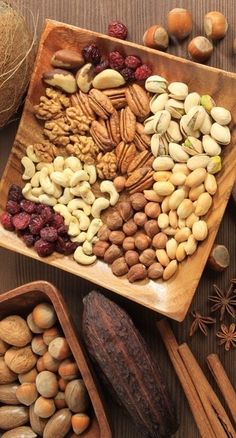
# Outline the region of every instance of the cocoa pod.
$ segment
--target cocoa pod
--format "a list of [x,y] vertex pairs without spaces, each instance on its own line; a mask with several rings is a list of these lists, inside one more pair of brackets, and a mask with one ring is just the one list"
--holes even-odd
[[104,381],[113,394],[115,393],[118,402],[126,408],[136,425],[143,434],[151,438],[162,438],[173,435],[178,427],[174,408],[158,365],[151,356],[144,340],[125,311],[117,305],[96,291],[92,291],[84,299],[84,306],[82,328],[83,335],[89,354],[101,372]]

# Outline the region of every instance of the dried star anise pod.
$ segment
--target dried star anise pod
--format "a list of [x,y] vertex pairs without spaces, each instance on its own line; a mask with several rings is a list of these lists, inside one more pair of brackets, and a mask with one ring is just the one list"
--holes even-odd
[[225,350],[228,351],[232,348],[231,347],[235,348],[236,346],[236,326],[233,322],[228,328],[225,324],[221,324],[221,330],[217,332],[216,336],[219,338],[220,338],[219,345],[224,345]]
[[198,311],[192,311],[191,314],[194,319],[193,323],[191,324],[189,336],[193,336],[198,329],[200,329],[202,333],[206,336],[208,335],[208,330],[207,325],[213,324],[217,321],[215,320],[217,319],[206,316],[201,315]]
[[236,290],[234,284],[236,281],[235,279],[232,279],[229,288],[225,291],[221,289],[215,284],[213,284],[213,287],[215,291],[215,295],[213,295],[209,297],[209,301],[213,302],[214,303],[210,310],[211,312],[220,311],[220,321],[222,321],[226,312],[234,318],[235,318],[236,298]]

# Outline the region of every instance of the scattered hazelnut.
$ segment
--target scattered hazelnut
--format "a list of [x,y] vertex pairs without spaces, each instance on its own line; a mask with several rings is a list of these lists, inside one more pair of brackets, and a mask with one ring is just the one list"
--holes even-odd
[[165,28],[158,24],[150,27],[146,30],[143,36],[143,41],[144,45],[149,47],[152,48],[165,51],[168,47],[169,43],[169,37],[167,32]]
[[71,351],[67,341],[64,337],[60,337],[56,338],[52,341],[51,342],[48,347],[48,351],[54,359],[60,360],[64,360],[65,359],[71,355]]
[[132,207],[131,202],[127,201],[122,201],[117,204],[117,209],[124,222],[126,222],[130,219],[131,219],[133,215],[133,211]]
[[168,239],[165,233],[161,232],[160,232],[156,235],[155,235],[152,241],[152,244],[154,248],[159,249],[164,249],[166,247],[166,243]]
[[97,236],[99,239],[99,240],[103,241],[107,241],[109,240],[109,236],[111,231],[108,227],[108,226],[104,224],[99,230],[97,234]]
[[151,241],[150,237],[143,233],[141,233],[135,237],[135,247],[141,251],[142,251],[148,248],[151,242]]
[[41,418],[48,418],[52,416],[55,412],[56,409],[54,401],[52,399],[46,398],[40,396],[36,401],[34,406],[34,410],[35,414]]
[[190,41],[188,45],[188,52],[190,57],[195,61],[199,62],[203,62],[207,61],[210,57],[213,51],[213,46],[211,42],[206,38],[203,36],[197,36]]
[[98,240],[93,246],[93,254],[97,256],[98,257],[103,258],[106,251],[109,247],[110,246],[109,242]]
[[137,226],[134,221],[135,220],[131,219],[130,220],[126,222],[123,226],[123,230],[124,232],[127,236],[131,236],[135,234],[137,230]]
[[110,242],[117,245],[121,245],[123,242],[125,238],[125,235],[123,231],[118,231],[118,230],[116,231],[111,231],[109,238]]
[[107,216],[107,220],[106,220],[108,228],[111,230],[116,230],[122,227],[123,223],[123,219],[122,218],[118,212],[119,211],[113,211]]
[[38,374],[37,370],[36,368],[32,368],[29,372],[21,374],[18,375],[18,378],[21,384],[24,383],[34,383]]
[[130,236],[128,237],[126,237],[123,242],[123,248],[125,251],[132,250],[135,248],[134,238]]
[[36,386],[38,391],[41,396],[48,398],[55,397],[58,391],[58,384],[56,375],[52,372],[48,371],[42,371],[37,375],[36,380]]
[[124,257],[120,257],[114,261],[111,266],[112,271],[114,275],[119,276],[121,276],[127,274],[128,270],[129,270],[128,266]]
[[152,239],[155,235],[159,233],[160,230],[156,220],[155,219],[151,219],[144,224],[144,228],[147,235]]
[[209,257],[207,262],[209,267],[215,271],[221,272],[227,268],[229,266],[230,260],[229,252],[227,248],[223,245],[215,244],[212,249]]
[[130,196],[130,199],[132,206],[135,211],[139,211],[143,210],[145,206],[147,203],[147,201],[143,193],[139,193],[135,193]]
[[147,276],[147,270],[145,266],[143,264],[139,263],[138,264],[131,266],[131,267],[127,275],[127,278],[130,283],[136,282],[136,281],[145,279]]
[[144,210],[147,216],[153,219],[157,219],[157,218],[161,212],[161,209],[159,203],[153,202],[148,202],[146,205]]
[[125,258],[126,262],[130,267],[134,265],[139,263],[139,256],[138,252],[137,252],[133,250],[128,250],[125,254]]
[[113,183],[118,193],[119,192],[120,192],[124,190],[126,181],[126,178],[122,176],[120,176],[116,177],[113,181]]
[[226,34],[228,27],[228,23],[225,17],[221,12],[217,11],[211,11],[206,14],[204,18],[204,26],[205,32],[208,38],[210,38],[213,40],[218,40],[223,38]]
[[111,264],[118,258],[122,256],[122,249],[117,246],[118,245],[112,244],[106,251],[104,255],[104,261],[109,264]]
[[174,8],[168,13],[167,20],[167,24],[168,32],[179,40],[183,40],[184,39],[191,33],[192,29],[192,17],[191,12],[186,9],[182,8]]
[[43,329],[39,327],[34,323],[32,313],[30,313],[27,317],[27,323],[30,329],[33,333],[38,334],[43,332]]
[[32,339],[31,346],[33,352],[38,355],[41,356],[47,351],[47,346],[43,340],[43,336],[41,335],[37,335]]
[[16,390],[16,396],[20,403],[25,404],[23,405],[29,406],[33,403],[34,403],[38,396],[37,388],[35,383],[22,383]]
[[40,357],[37,361],[36,367],[38,372],[41,372],[46,370],[46,368],[44,362],[43,357]]
[[79,435],[85,431],[88,427],[90,423],[90,419],[89,416],[83,413],[78,413],[74,415],[73,415],[71,419],[72,425],[73,430],[76,436]]
[[139,259],[140,263],[141,263],[148,267],[153,264],[156,258],[156,255],[154,250],[150,248],[149,248],[145,250],[140,254]]
[[43,329],[47,329],[51,327],[55,324],[57,317],[56,319],[56,314],[54,309],[52,305],[48,303],[43,303],[39,304],[34,308],[32,313],[33,321],[37,326]]
[[[61,361],[58,360],[52,357],[52,355],[47,351],[43,356],[43,360],[44,370],[47,370],[53,372],[57,372]],[[42,370],[43,372],[43,369]]]
[[136,224],[136,225],[141,227],[144,226],[144,225],[147,221],[147,215],[143,212],[137,212],[136,214],[135,212],[134,218],[133,216],[134,221]]
[[156,262],[149,266],[148,271],[148,278],[149,278],[154,280],[162,277],[164,269],[160,263]]

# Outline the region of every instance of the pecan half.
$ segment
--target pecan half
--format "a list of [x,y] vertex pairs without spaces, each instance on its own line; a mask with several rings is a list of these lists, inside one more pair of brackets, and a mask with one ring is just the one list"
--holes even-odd
[[127,104],[126,98],[125,95],[125,87],[123,87],[121,88],[107,89],[103,90],[103,93],[108,97],[109,97],[115,109],[120,109],[126,106]]
[[101,151],[106,152],[111,151],[116,145],[114,141],[110,138],[107,128],[97,121],[93,121],[91,125],[90,132],[91,135],[93,139]]
[[148,94],[146,92],[142,87],[137,84],[133,84],[128,86],[125,90],[125,94],[128,105],[133,113],[137,116],[146,117],[149,115],[150,111]]
[[120,131],[122,140],[126,142],[130,142],[133,141],[135,135],[136,129],[136,117],[129,107],[127,106],[125,109],[121,109],[120,114]]
[[136,146],[136,147],[139,151],[143,151],[150,148],[151,140],[151,136],[147,134],[144,133],[144,128],[143,124],[139,123],[136,123],[136,131],[135,133],[134,140],[133,140]]
[[99,90],[93,88],[89,93],[89,102],[90,106],[95,113],[99,116],[106,120],[113,113],[114,109],[114,108],[110,99],[104,93]]
[[153,176],[154,172],[149,168],[147,167],[143,167],[134,171],[129,177],[126,181],[126,187],[129,191],[132,195],[132,193],[141,192],[145,189],[147,189],[151,187],[153,183]]
[[125,174],[130,164],[133,160],[136,155],[136,149],[134,143],[126,143],[122,141],[123,142],[120,142],[116,148],[116,154],[118,162],[118,168],[121,174]]
[[120,141],[120,124],[119,113],[116,111],[118,110],[114,110],[112,114],[108,120],[106,120],[106,127],[108,131],[110,137],[114,142],[114,143],[118,145]]
[[141,167],[147,167],[152,168],[152,164],[154,160],[154,156],[151,153],[151,152],[145,150],[137,154],[128,167],[127,172],[129,174],[133,172],[137,169]]
[[82,113],[83,114],[87,116],[91,121],[96,119],[95,113],[94,112],[91,108],[89,103],[89,99],[88,95],[84,93],[80,90],[79,92],[72,95],[70,99],[71,99],[71,105],[74,107],[79,107]]

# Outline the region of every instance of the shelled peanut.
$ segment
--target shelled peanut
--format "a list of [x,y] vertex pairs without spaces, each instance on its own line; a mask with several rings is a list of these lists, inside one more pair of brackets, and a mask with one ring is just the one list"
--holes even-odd
[[41,436],[48,438],[59,436],[63,438],[72,428],[76,435],[80,435],[89,425],[90,419],[86,412],[89,405],[89,397],[83,381],[80,376],[78,367],[73,357],[69,346],[59,327],[56,315],[52,305],[48,303],[39,303],[32,311],[25,320],[21,316],[13,315],[3,318],[0,322],[0,342],[1,346],[0,369],[0,429],[15,437],[16,429],[22,427],[21,436]]

